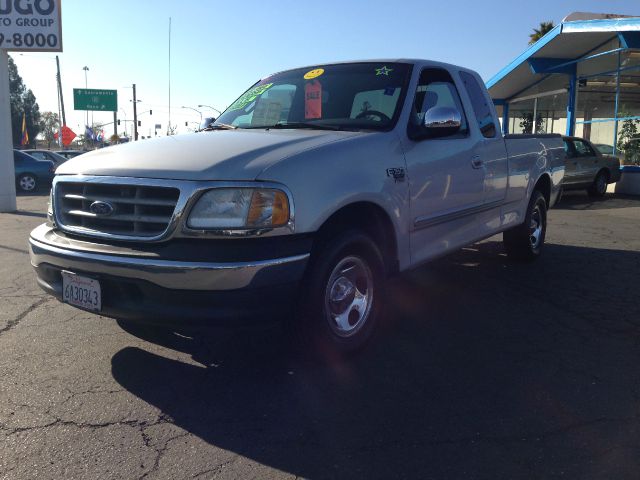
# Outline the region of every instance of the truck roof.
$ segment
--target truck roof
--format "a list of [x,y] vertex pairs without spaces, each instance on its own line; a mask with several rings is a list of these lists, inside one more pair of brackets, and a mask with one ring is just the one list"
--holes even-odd
[[264,79],[277,74],[288,71],[307,68],[312,69],[325,66],[358,63],[404,63],[419,66],[432,66],[441,67],[450,70],[454,69],[475,73],[475,71],[461,66],[433,60],[410,58],[375,58],[371,59],[363,59],[329,62],[304,65],[290,68],[272,73],[262,78]]

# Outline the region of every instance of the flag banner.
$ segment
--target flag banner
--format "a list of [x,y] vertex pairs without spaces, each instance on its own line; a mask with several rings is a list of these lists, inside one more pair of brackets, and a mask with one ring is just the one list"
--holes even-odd
[[23,112],[22,132],[21,143],[22,146],[26,146],[29,145],[29,137],[28,132],[26,128],[26,112]]

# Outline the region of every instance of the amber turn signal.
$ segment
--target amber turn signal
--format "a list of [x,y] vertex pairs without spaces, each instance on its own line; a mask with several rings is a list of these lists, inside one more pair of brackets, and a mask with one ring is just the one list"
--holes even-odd
[[247,219],[247,227],[277,227],[286,225],[289,221],[290,215],[288,198],[284,192],[272,189],[267,190],[261,189],[257,189],[253,193]]

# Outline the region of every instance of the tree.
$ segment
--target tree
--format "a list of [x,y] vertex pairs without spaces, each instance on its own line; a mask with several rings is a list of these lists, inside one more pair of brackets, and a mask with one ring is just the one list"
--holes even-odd
[[56,133],[59,129],[59,117],[57,113],[51,112],[44,112],[41,116],[39,124],[40,132],[47,143],[47,148],[51,148],[51,144],[54,142]]
[[555,27],[553,20],[548,22],[541,22],[538,29],[534,28],[534,32],[528,36],[530,37],[529,44],[530,45],[534,44]]
[[[640,138],[638,135],[638,126],[640,123],[638,120],[630,119],[622,121],[618,137],[617,150],[621,151],[624,155],[624,163],[640,165]],[[630,116],[627,114],[621,113],[620,116]]]
[[109,140],[111,144],[116,144],[120,143],[120,137],[116,134],[112,134],[114,135],[111,135]]
[[10,104],[12,128],[12,136],[14,145],[20,145],[22,137],[22,125],[23,115],[26,119],[26,127],[30,141],[33,142],[40,131],[40,113],[36,98],[32,91],[26,87],[12,58],[9,57],[8,65],[9,73],[10,99]]
[[[521,115],[521,121],[519,125],[522,129],[523,134],[533,134],[533,112],[526,112]],[[546,119],[544,119],[540,113],[537,113],[536,118],[536,134],[546,133]]]

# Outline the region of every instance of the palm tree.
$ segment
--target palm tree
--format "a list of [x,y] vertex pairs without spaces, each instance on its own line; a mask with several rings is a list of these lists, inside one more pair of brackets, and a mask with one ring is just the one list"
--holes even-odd
[[539,40],[551,30],[555,27],[553,20],[548,22],[541,22],[538,29],[534,29],[534,33],[530,34],[529,46],[535,43]]

